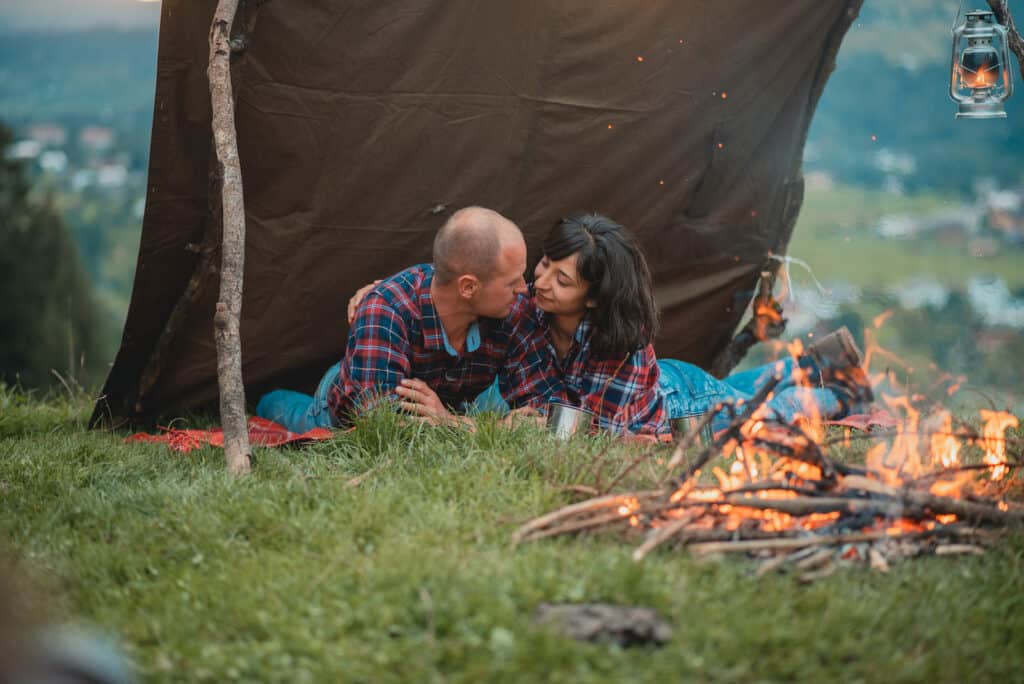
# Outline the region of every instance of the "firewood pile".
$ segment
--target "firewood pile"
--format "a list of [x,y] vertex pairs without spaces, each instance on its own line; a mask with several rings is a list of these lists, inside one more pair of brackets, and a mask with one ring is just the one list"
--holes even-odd
[[984,426],[980,431],[958,420],[936,404],[924,409],[904,397],[885,399],[892,409],[901,413],[899,428],[879,434],[866,432],[862,437],[877,442],[866,453],[864,465],[845,464],[829,456],[825,427],[813,417],[790,424],[773,421],[765,406],[775,385],[771,382],[745,406],[721,405],[716,410],[726,411],[730,422],[705,446],[695,449],[700,426],[679,442],[667,463],[661,487],[600,495],[564,507],[530,521],[513,533],[516,544],[562,535],[601,532],[623,532],[640,541],[632,556],[638,561],[661,546],[687,549],[700,558],[739,553],[759,559],[758,573],[794,568],[802,581],[812,581],[848,564],[862,564],[884,572],[894,560],[926,554],[981,554],[1007,528],[1024,524],[1024,506],[1006,498],[1024,461],[1007,458],[1006,428],[1017,426],[1017,419],[1005,412],[982,411]]

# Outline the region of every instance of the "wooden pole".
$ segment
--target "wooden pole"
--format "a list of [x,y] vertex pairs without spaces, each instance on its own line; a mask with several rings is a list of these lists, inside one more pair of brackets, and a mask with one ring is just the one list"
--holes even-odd
[[241,367],[240,319],[243,285],[245,240],[245,214],[241,171],[237,146],[230,67],[230,35],[239,0],[219,0],[210,29],[210,56],[208,72],[212,109],[212,128],[217,158],[222,170],[223,240],[219,295],[214,318],[214,333],[216,342],[221,421],[224,433],[224,446],[228,471],[233,475],[247,474],[250,470],[250,453]]
[[[1014,25],[1013,19],[1008,6],[1008,0],[988,0],[988,4],[993,11],[998,22],[1007,28],[1008,34],[1008,46],[1018,59],[1018,65],[1023,79],[1024,77],[1024,41]],[[1011,65],[1005,65],[1007,69]]]

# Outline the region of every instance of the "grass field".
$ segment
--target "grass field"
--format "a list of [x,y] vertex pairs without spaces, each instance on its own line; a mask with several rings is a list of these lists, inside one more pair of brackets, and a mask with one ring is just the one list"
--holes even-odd
[[[971,276],[983,274],[1001,276],[1011,289],[1024,288],[1024,249],[1007,247],[994,257],[983,258],[969,256],[966,247],[939,245],[927,237],[910,240],[883,239],[874,233],[874,226],[880,217],[890,214],[927,214],[953,207],[953,200],[937,195],[899,196],[883,192],[851,187],[839,187],[826,191],[808,191],[787,253],[808,262],[820,280],[841,280],[876,290],[918,276],[926,275],[949,287],[962,290]],[[795,268],[794,273],[800,281],[808,278]]]
[[[306,449],[256,450],[253,476],[234,482],[224,474],[223,453],[212,448],[181,456],[160,445],[126,445],[121,435],[82,431],[89,404],[84,399],[39,402],[5,390],[0,396],[0,525],[21,574],[30,577],[57,615],[98,625],[114,634],[146,681],[388,682],[593,681],[987,681],[1019,679],[1024,654],[1024,538],[1018,535],[982,558],[921,558],[899,564],[886,575],[852,567],[807,587],[790,574],[755,578],[750,563],[740,560],[700,564],[679,550],[656,553],[640,564],[629,558],[633,544],[611,536],[549,540],[513,549],[508,539],[516,525],[569,500],[562,486],[585,478],[578,471],[608,445],[597,438],[561,445],[533,426],[507,431],[486,425],[476,435],[398,425],[393,417],[374,416],[355,431]],[[530,615],[544,602],[606,601],[653,606],[674,625],[673,641],[656,651],[577,643],[534,625]],[[612,471],[633,455],[628,446],[614,446]]]

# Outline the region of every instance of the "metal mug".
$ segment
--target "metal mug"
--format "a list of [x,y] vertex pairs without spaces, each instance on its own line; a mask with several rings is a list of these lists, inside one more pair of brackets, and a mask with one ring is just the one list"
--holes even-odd
[[568,441],[581,427],[586,431],[592,422],[593,414],[583,408],[557,402],[550,402],[548,408],[548,413],[546,423],[548,429],[552,431],[557,439]]
[[[670,420],[670,425],[674,438],[678,440],[695,431],[705,419],[708,414],[704,413],[691,416],[687,416],[676,418]],[[713,441],[713,433],[710,420],[700,429],[700,433],[697,438],[697,443],[705,446],[709,444]]]

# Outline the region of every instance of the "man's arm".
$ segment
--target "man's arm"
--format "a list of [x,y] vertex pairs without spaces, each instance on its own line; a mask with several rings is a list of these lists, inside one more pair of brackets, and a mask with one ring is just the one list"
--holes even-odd
[[408,331],[404,322],[394,309],[380,294],[370,293],[359,305],[349,331],[346,351],[337,380],[328,395],[328,403],[335,417],[345,422],[352,414],[359,414],[373,407],[383,400],[398,400],[395,389],[403,378],[408,377],[411,369]]

